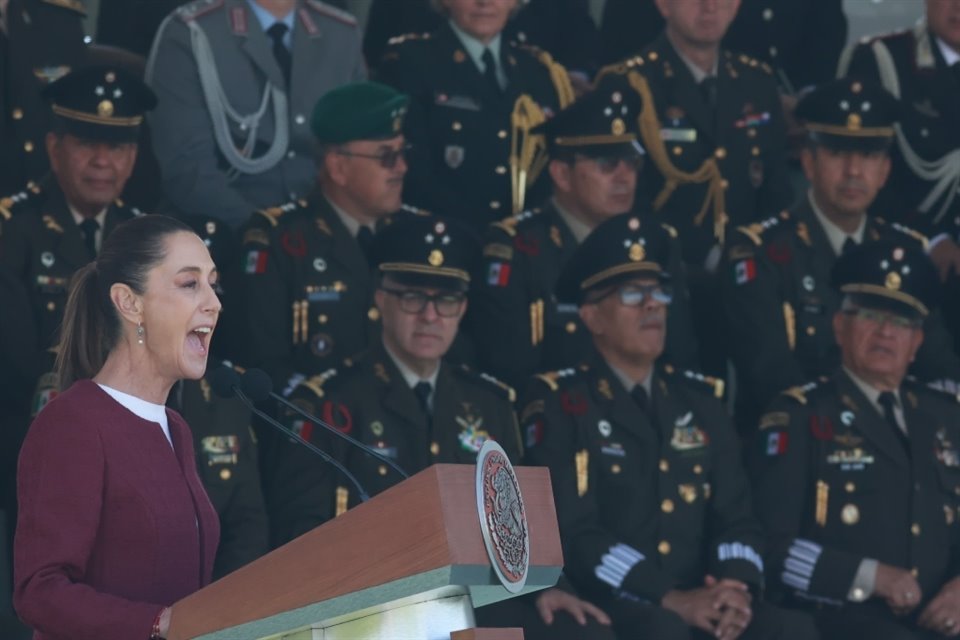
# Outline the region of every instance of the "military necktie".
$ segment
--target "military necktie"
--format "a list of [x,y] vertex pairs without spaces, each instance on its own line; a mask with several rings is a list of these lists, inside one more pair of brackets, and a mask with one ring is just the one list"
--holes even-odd
[[707,107],[712,112],[716,109],[717,101],[717,78],[714,76],[707,76],[700,82],[699,86],[703,100]]
[[427,419],[428,426],[430,426],[432,422],[432,413],[430,409],[429,399],[432,392],[432,387],[431,383],[424,381],[420,381],[412,388],[419,402],[421,408]]
[[852,237],[848,236],[842,245],[841,254],[844,255],[853,249],[857,247],[857,243]]
[[896,418],[895,407],[899,404],[896,396],[893,392],[885,391],[880,394],[878,398],[879,403],[883,409],[884,417],[905,450],[909,451],[909,440]]
[[495,93],[501,94],[502,90],[497,74],[497,66],[492,51],[487,47],[483,53],[481,59],[484,65],[484,77],[487,83]]
[[292,56],[284,41],[284,38],[289,30],[288,26],[281,22],[277,22],[267,29],[267,35],[272,39],[272,48],[274,56],[283,74],[285,85],[288,89],[290,83],[292,64]]
[[97,255],[96,244],[96,232],[100,229],[100,225],[96,219],[92,218],[85,218],[79,225],[81,231],[84,237],[84,244],[87,250],[90,260],[95,260]]
[[374,239],[374,234],[368,226],[361,225],[357,233],[356,239],[368,262],[370,259],[371,250]]

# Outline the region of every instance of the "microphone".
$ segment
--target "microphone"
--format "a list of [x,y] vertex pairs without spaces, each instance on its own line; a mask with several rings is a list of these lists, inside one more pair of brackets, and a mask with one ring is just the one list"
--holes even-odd
[[404,479],[409,477],[408,473],[392,460],[374,448],[352,437],[324,421],[312,415],[280,395],[272,392],[272,381],[267,373],[259,369],[248,369],[240,378],[240,385],[244,393],[255,402],[260,402],[271,398],[308,420],[363,451],[383,463],[389,466]]
[[235,396],[257,416],[286,436],[294,439],[337,469],[354,486],[362,503],[369,499],[369,495],[355,476],[341,463],[330,455],[314,445],[264,412],[256,408],[252,400],[244,392],[242,388],[242,379],[239,373],[231,367],[223,365],[215,368],[207,373],[206,377],[212,389],[221,398],[231,398]]

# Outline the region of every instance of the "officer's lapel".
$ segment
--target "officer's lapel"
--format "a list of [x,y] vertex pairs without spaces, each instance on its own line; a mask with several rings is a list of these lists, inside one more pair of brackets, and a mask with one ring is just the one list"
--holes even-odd
[[330,233],[330,246],[332,258],[347,270],[360,286],[367,282],[370,277],[370,267],[364,254],[357,241],[351,236],[349,231],[327,200],[322,196],[317,198],[317,205],[319,209],[316,215],[325,223],[327,229]]
[[[417,398],[414,394],[413,390],[408,387],[402,375],[384,349],[381,347],[373,352],[374,374],[383,383],[382,392],[382,402],[385,409],[394,415],[395,419],[407,425],[414,425],[421,431],[425,432],[426,425],[424,420],[421,416],[421,412]],[[382,376],[381,371],[385,375],[386,379]]]
[[652,412],[657,422],[655,426],[659,434],[661,443],[671,443],[675,427],[680,426],[686,427],[690,422],[690,417],[686,411],[676,405],[665,380],[659,375],[655,375],[652,381]]
[[812,255],[811,263],[815,282],[826,284],[830,282],[830,272],[837,258],[830,244],[829,240],[823,227],[813,210],[808,197],[805,196],[795,212],[798,222],[806,226],[807,233],[810,243],[808,247],[804,245]]
[[906,451],[884,418],[871,404],[868,399],[845,373],[841,371],[835,375],[835,383],[841,398],[846,398],[855,408],[855,424],[859,431],[890,459],[900,466],[909,466],[909,461]]
[[[601,357],[597,356],[591,367],[592,377],[591,390],[600,409],[599,414],[603,416],[608,416],[611,422],[619,428],[623,428],[641,441],[651,440],[655,432],[650,422],[631,397],[618,378]],[[566,398],[561,395],[561,403],[567,402],[574,406],[578,398]]]
[[690,119],[695,123],[700,134],[716,142],[715,137],[716,126],[715,119],[715,114],[711,114],[703,100],[700,89],[688,67],[680,57],[664,35],[652,49],[659,51],[664,58],[663,67],[669,66],[671,76],[668,77],[665,67],[661,70],[664,75],[664,82],[673,89],[667,93],[672,94],[665,103],[661,103],[658,112],[662,112],[665,107],[678,106],[682,108]]
[[244,0],[234,0],[228,3],[228,11],[234,36],[242,39],[241,48],[275,87],[285,88],[285,83],[282,72],[272,52],[272,44],[268,36],[264,32],[257,18]]
[[911,447],[911,453],[916,455],[917,460],[922,464],[929,464],[929,455],[930,447],[934,445],[934,434],[939,423],[935,416],[931,415],[920,406],[918,395],[904,384],[901,388],[900,396]]
[[745,99],[751,95],[748,87],[745,87],[733,70],[732,65],[728,57],[728,52],[722,51],[719,55],[717,75],[717,98],[715,131],[719,142],[730,142],[719,140],[721,131],[733,131],[732,125],[744,115],[742,111],[745,107]]
[[[292,44],[292,55],[291,86],[289,92],[291,105],[303,105],[308,103],[308,96],[315,95],[316,57],[318,49],[317,42],[325,36],[314,18],[305,6],[300,6],[295,17]],[[313,109],[311,103],[308,108]]]
[[57,240],[53,252],[56,258],[77,269],[87,264],[90,260],[85,244],[82,232],[73,217],[62,191],[57,187],[50,195],[47,206],[41,210],[44,217],[44,222],[47,228],[56,235]]

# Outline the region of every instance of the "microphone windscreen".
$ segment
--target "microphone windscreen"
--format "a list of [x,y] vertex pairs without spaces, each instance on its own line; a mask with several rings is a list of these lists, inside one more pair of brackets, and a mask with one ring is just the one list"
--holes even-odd
[[206,377],[216,395],[223,398],[232,398],[235,394],[234,389],[242,386],[240,375],[231,367],[220,365],[207,372]]
[[268,399],[272,391],[273,384],[271,379],[267,373],[259,369],[250,369],[245,372],[241,378],[241,388],[244,394],[255,402],[260,402]]

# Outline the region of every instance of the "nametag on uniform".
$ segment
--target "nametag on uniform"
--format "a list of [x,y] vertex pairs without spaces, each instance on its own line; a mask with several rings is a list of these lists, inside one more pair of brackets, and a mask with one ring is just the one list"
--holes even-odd
[[434,101],[436,105],[447,107],[475,111],[481,111],[481,104],[469,96],[453,95],[439,92],[435,94]]
[[852,450],[840,450],[830,454],[827,458],[827,463],[833,465],[838,465],[842,471],[857,471],[864,470],[866,466],[874,463],[874,457],[864,453],[862,449],[856,448]]
[[662,140],[668,142],[695,142],[697,139],[697,130],[690,128],[662,128],[660,134]]
[[317,291],[312,291],[307,293],[307,298],[309,302],[338,302],[341,297],[341,293],[334,289],[322,289]]
[[614,443],[609,445],[601,447],[601,454],[617,457],[625,457],[626,453],[622,446],[618,443]]
[[558,314],[578,314],[579,310],[579,305],[575,304],[565,303],[558,303],[556,306],[556,310]]

